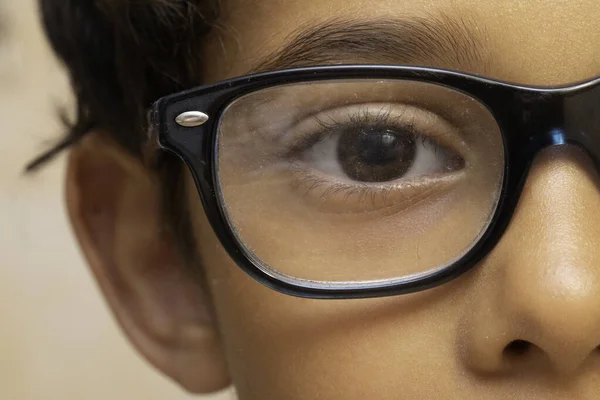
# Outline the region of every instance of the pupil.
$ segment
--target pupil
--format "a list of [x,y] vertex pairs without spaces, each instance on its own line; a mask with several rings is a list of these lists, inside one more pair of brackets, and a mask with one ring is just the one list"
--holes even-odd
[[415,135],[409,131],[396,128],[383,129],[374,127],[358,130],[346,131],[340,138],[338,146],[338,160],[344,171],[351,179],[364,182],[384,182],[399,179],[409,171],[416,157],[416,144]]

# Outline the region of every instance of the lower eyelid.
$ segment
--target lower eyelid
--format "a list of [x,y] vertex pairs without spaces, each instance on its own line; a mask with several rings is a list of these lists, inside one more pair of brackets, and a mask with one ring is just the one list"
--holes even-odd
[[407,181],[395,186],[385,185],[354,184],[342,182],[332,182],[331,178],[312,172],[308,172],[300,166],[296,166],[293,172],[293,190],[298,190],[306,201],[314,206],[318,206],[321,212],[332,214],[367,214],[371,215],[375,213],[387,216],[401,212],[407,211],[433,196],[440,195],[449,190],[464,177],[464,171],[458,171],[451,173],[446,173]]

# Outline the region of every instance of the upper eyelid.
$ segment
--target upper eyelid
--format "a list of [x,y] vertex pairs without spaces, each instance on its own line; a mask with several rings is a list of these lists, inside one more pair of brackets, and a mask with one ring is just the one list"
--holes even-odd
[[[347,116],[349,117],[347,122],[340,122],[335,120],[330,116],[330,121],[326,121],[316,116],[324,111],[320,111],[317,115],[313,114],[306,119],[315,121],[323,130],[323,131],[312,134],[306,137],[306,140],[295,144],[291,150],[287,152],[289,158],[297,155],[301,152],[304,151],[321,142],[332,135],[339,133],[334,131],[343,129],[351,126],[355,126],[361,123],[381,124],[383,126],[387,126],[398,121],[401,116],[395,118],[392,122],[389,114],[391,113],[378,114],[375,120],[369,121],[372,116],[364,112],[362,116],[358,113]],[[362,117],[362,121],[358,120]]]
[[[317,122],[324,127],[327,128],[333,127],[334,124],[345,124],[349,125],[352,124],[357,125],[361,123],[367,123],[376,126],[377,124],[386,125],[397,123],[402,117],[402,115],[391,117],[390,105],[388,103],[387,107],[383,106],[381,106],[379,110],[375,115],[371,113],[365,112],[368,110],[360,110],[356,113],[348,115],[348,122],[342,123],[336,121],[331,118],[332,122],[328,123],[320,119],[316,116],[314,117]],[[402,124],[407,125],[413,126],[413,124]],[[388,111],[383,111],[385,107]]]
[[[460,128],[450,121],[438,113],[434,112],[427,108],[404,103],[357,103],[347,105],[340,107],[334,107],[307,115],[308,116],[292,125],[289,129],[308,129],[304,127],[299,126],[311,123],[309,121],[319,120],[318,115],[326,113],[339,112],[358,106],[366,109],[369,105],[374,106],[386,104],[384,105],[392,107],[411,107],[418,112],[424,112],[434,116],[438,119],[436,123],[436,128],[444,132],[444,135],[435,135],[431,133],[418,132],[424,128],[418,126],[418,121],[414,120],[411,124],[414,130],[418,133],[425,133],[426,137],[431,137],[442,145],[462,156],[468,153],[470,149],[468,143],[460,132]],[[391,110],[386,115],[387,123],[400,121],[404,114],[397,116]],[[323,134],[323,132],[312,133],[311,136]],[[385,124],[381,120],[377,123]],[[327,124],[326,126],[321,128],[327,129]],[[451,140],[448,136],[452,136]]]

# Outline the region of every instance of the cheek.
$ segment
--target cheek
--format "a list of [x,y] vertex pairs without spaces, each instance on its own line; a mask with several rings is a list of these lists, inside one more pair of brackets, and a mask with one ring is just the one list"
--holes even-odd
[[[210,285],[233,380],[239,392],[251,398],[284,398],[288,399],[329,398],[362,399],[369,393],[384,393],[386,386],[391,394],[403,387],[409,387],[411,379],[431,376],[432,365],[451,371],[453,364],[461,298],[453,287],[462,284],[457,282],[429,291],[412,295],[381,299],[332,301],[302,299],[280,294],[259,284],[240,270],[232,261],[218,242],[204,215],[195,191],[191,190],[190,196],[202,263]],[[428,384],[430,389],[438,384],[434,378]]]

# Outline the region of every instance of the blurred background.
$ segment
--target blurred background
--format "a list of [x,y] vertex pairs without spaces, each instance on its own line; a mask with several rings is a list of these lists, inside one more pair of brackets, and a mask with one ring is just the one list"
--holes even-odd
[[[64,213],[62,194],[63,156],[35,176],[22,176],[23,165],[62,132],[55,113],[60,105],[70,105],[71,99],[66,77],[47,46],[39,26],[35,0],[0,0],[0,248],[3,260],[0,264],[0,400],[61,400],[82,399],[91,400],[124,400],[193,399],[155,371],[133,351],[118,329],[99,293],[75,245]],[[232,400],[231,392],[195,399]]]

